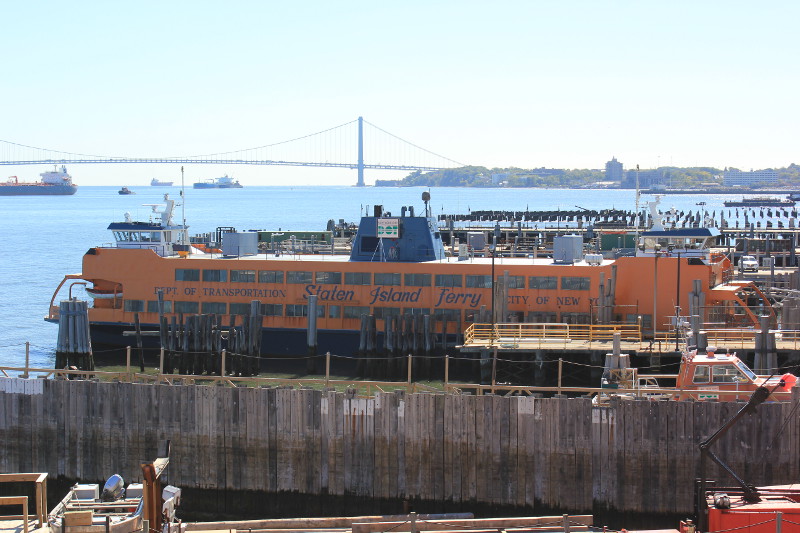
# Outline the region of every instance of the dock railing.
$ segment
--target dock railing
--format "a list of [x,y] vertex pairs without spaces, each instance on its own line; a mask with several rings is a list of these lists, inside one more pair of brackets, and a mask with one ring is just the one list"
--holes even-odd
[[615,333],[620,333],[622,341],[640,343],[642,339],[642,332],[639,324],[626,324],[604,325],[556,323],[500,323],[496,324],[474,323],[467,328],[464,335],[464,346],[490,346],[497,345],[507,347],[536,349],[551,348],[558,344],[565,348],[570,341],[587,342],[608,342],[613,340]]

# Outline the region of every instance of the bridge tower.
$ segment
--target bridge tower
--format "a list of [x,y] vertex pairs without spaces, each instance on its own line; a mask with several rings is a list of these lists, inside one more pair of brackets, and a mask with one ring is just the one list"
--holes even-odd
[[357,186],[361,187],[365,186],[364,179],[364,172],[363,149],[363,118],[358,116],[358,177]]

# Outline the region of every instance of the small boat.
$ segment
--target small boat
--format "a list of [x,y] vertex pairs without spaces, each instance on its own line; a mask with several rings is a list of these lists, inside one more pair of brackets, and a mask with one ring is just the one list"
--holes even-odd
[[104,290],[93,288],[86,288],[85,291],[88,295],[94,299],[109,299],[122,298],[123,294],[121,290]]
[[132,191],[126,187],[122,187],[118,192],[118,194],[123,195],[127,195],[136,194],[134,193],[136,192]]
[[244,187],[240,183],[227,175],[219,178],[206,180],[192,184],[194,189],[217,189],[240,188]]
[[763,196],[756,196],[747,198],[743,197],[740,201],[724,201],[723,203],[725,207],[765,207],[778,206],[791,207],[795,205],[795,201],[791,199],[783,199],[775,197]]
[[158,458],[153,463],[141,464],[143,483],[130,483],[126,488],[123,478],[118,474],[113,475],[106,481],[101,493],[99,484],[75,484],[62,500],[48,515],[48,523],[51,533],[130,533],[141,530],[145,519],[149,522],[151,531],[166,533],[173,531],[172,525],[176,522],[175,509],[180,503],[181,489],[168,485],[162,488],[159,479],[169,463],[169,442],[167,442],[167,457]]
[[173,185],[173,181],[162,181],[155,178],[153,178],[150,183],[151,186],[154,186],[169,187]]

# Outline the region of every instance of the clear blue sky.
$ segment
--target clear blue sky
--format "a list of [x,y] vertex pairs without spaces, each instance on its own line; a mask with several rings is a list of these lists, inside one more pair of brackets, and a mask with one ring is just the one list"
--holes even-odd
[[[628,168],[663,165],[761,168],[800,163],[798,140],[800,77],[797,27],[799,2],[680,1],[658,2],[551,1],[353,2],[309,1],[143,2],[14,2],[5,4],[0,25],[2,64],[0,139],[65,151],[103,155],[166,156],[220,152],[279,142],[347,122],[359,116],[418,145],[464,163],[496,167],[600,168],[614,155]],[[352,184],[356,173],[349,170],[219,167],[188,168],[187,181],[230,173],[246,184]],[[87,165],[68,168],[79,185],[139,185],[156,176],[179,180],[179,170],[171,167]],[[5,174],[33,180],[44,167],[1,167]],[[366,181],[399,176],[372,170]]]

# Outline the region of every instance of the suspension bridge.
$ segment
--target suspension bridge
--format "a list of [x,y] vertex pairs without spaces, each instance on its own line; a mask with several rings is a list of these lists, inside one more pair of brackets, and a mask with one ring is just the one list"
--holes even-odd
[[[236,165],[269,165],[346,168],[358,171],[357,186],[364,186],[364,170],[369,169],[390,170],[427,171],[464,166],[463,164],[418,146],[358,117],[352,121],[314,133],[275,143],[233,151],[185,156],[151,157],[104,156],[69,152],[30,146],[0,139],[0,165],[79,164],[213,164]],[[370,151],[365,163],[365,138]]]

